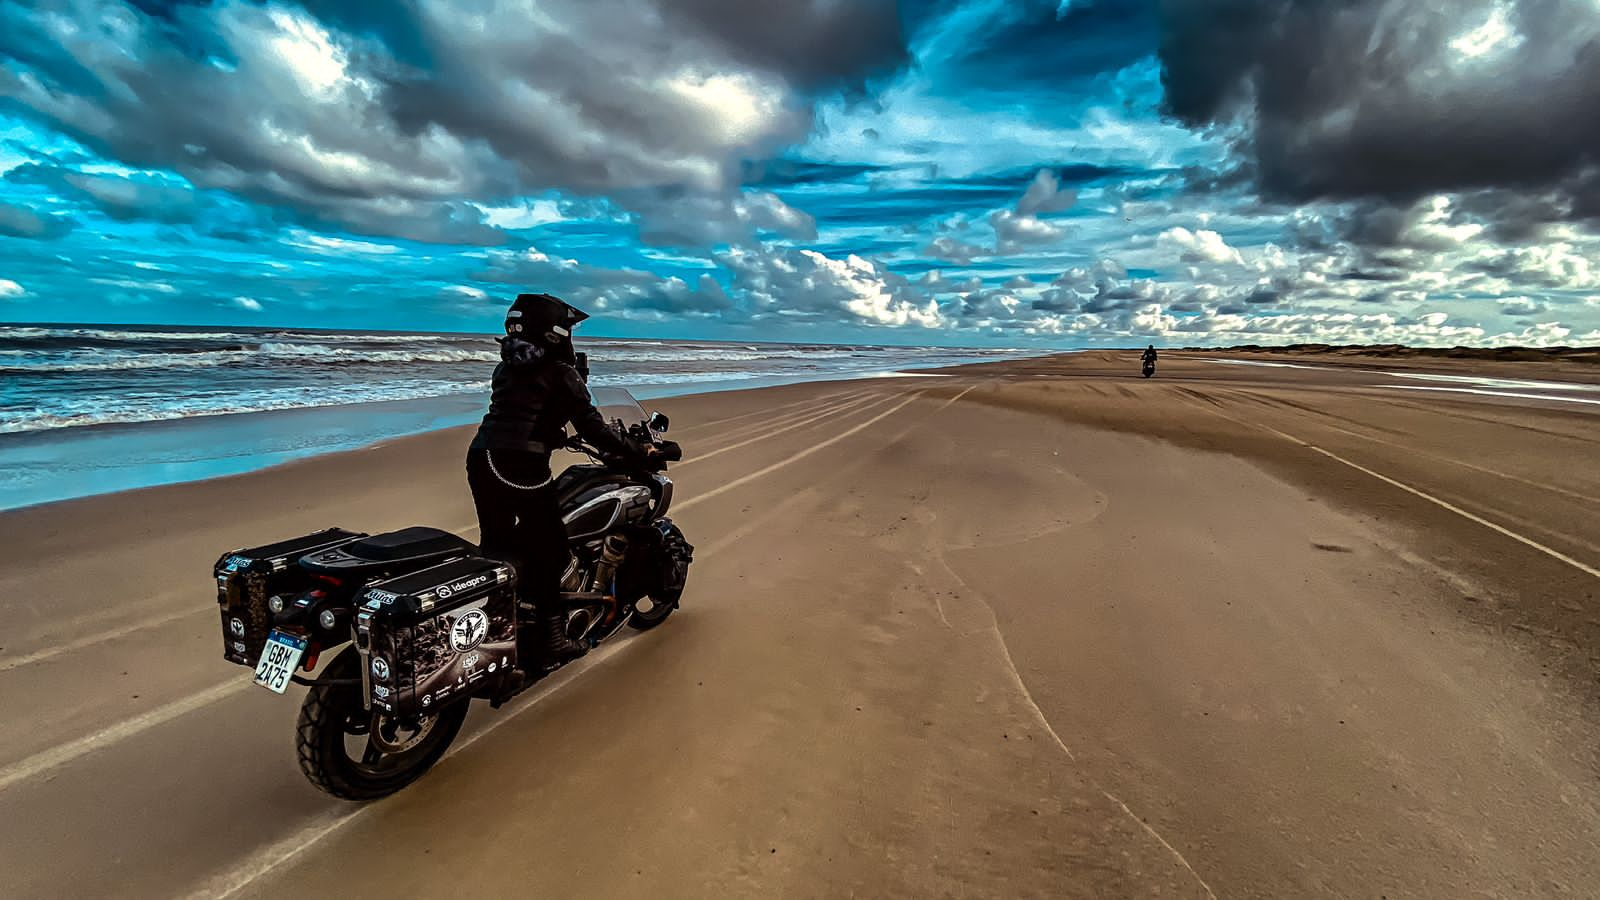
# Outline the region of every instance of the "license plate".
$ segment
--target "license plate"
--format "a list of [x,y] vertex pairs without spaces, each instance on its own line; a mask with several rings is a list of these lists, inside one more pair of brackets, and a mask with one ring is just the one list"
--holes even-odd
[[308,645],[308,639],[299,637],[274,630],[266,643],[255,672],[254,683],[280,694],[284,693]]

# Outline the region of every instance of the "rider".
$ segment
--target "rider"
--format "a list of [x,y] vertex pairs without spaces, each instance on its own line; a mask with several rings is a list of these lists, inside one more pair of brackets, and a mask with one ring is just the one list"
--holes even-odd
[[1142,362],[1153,365],[1157,360],[1157,352],[1152,343],[1147,347],[1142,356]]
[[[549,666],[583,654],[584,648],[565,634],[565,617],[557,606],[561,578],[570,558],[551,473],[550,454],[564,443],[567,422],[600,451],[640,461],[654,454],[654,448],[643,448],[611,430],[595,407],[579,370],[571,332],[588,315],[549,294],[520,294],[506,315],[504,336],[498,339],[501,359],[493,374],[490,404],[467,454],[467,476],[480,524],[482,552],[513,563],[519,574],[519,606],[537,613],[536,623]],[[519,640],[519,654],[533,655],[529,642]]]

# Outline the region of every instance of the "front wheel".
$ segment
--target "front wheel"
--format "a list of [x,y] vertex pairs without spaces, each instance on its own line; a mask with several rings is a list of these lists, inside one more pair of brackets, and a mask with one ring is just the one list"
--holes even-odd
[[409,726],[374,716],[363,704],[359,653],[349,646],[329,666],[303,702],[297,726],[297,753],[301,770],[313,785],[338,798],[356,801],[372,800],[393,794],[417,780],[443,756],[461,728],[469,705],[464,701],[451,704]]
[[634,611],[627,623],[633,628],[642,631],[653,629],[664,622],[677,607],[682,596],[693,557],[693,549],[674,522],[664,518],[641,530],[632,545],[629,557],[618,574],[617,589],[619,596],[634,603]]
[[637,630],[643,631],[651,629],[663,623],[676,607],[676,603],[645,596],[639,598],[635,603],[635,608],[633,614],[628,621],[629,626]]

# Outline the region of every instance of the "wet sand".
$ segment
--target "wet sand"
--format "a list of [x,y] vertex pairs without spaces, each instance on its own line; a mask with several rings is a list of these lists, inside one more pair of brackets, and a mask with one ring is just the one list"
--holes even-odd
[[954,371],[951,376],[798,386],[659,401],[685,448],[675,516],[699,550],[683,608],[663,627],[602,649],[504,710],[475,709],[455,752],[424,780],[390,800],[356,807],[317,794],[295,769],[291,735],[299,689],[275,698],[221,659],[209,566],[222,550],[335,524],[372,531],[422,522],[475,534],[461,466],[465,433],[445,431],[230,478],[108,495],[0,515],[0,866],[7,896],[266,896],[331,887],[352,898],[543,892],[554,896],[1431,897],[1592,896],[1600,892],[1600,722],[1594,714],[1600,628],[1600,408],[1556,401],[1409,392],[1359,371],[1221,365],[1201,357],[1166,356],[1156,380],[1136,378],[1136,354],[1088,353]]

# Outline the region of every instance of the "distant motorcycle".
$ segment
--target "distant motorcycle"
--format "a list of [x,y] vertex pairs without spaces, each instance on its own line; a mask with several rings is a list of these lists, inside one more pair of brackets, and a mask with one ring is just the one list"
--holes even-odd
[[1156,368],[1156,360],[1147,358],[1143,361],[1142,376],[1147,379],[1150,378],[1155,374]]
[[[479,556],[479,547],[453,534],[425,526],[376,535],[333,529],[223,555],[214,568],[227,661],[253,668],[255,683],[281,695],[290,683],[310,686],[300,711],[295,742],[302,772],[318,789],[347,800],[372,800],[395,793],[422,776],[442,757],[462,726],[471,698],[482,698],[496,708],[549,673],[535,660],[518,660],[517,631],[531,611],[518,607],[515,571],[504,562]],[[566,446],[602,463],[569,467],[553,482],[573,554],[560,593],[569,637],[592,648],[627,626],[643,631],[661,624],[679,604],[694,550],[667,514],[674,484],[662,471],[644,471],[574,438]],[[659,412],[649,417],[626,390],[599,388],[593,396],[617,433],[660,449],[652,468],[682,459],[679,445],[660,437],[669,423]],[[342,648],[314,682],[298,674],[315,669],[321,652]]]

